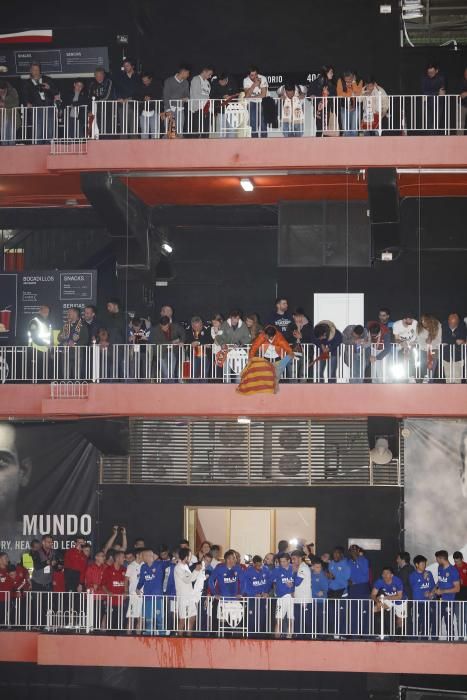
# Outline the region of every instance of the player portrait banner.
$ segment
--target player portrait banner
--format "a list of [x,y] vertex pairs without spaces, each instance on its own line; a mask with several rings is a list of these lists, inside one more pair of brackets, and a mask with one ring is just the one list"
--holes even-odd
[[423,554],[430,562],[434,562],[434,551],[438,549],[447,549],[451,557],[454,551],[459,550],[467,557],[467,420],[431,419],[416,419],[404,421],[405,503],[404,512],[405,546],[412,556]]
[[13,563],[17,563],[33,538],[40,539],[43,534],[52,534],[55,550],[67,550],[79,533],[92,543],[97,539],[96,528],[98,469],[98,450],[80,429],[81,421],[70,423],[24,423],[0,422],[0,453],[2,464],[0,470],[0,551],[7,551]]

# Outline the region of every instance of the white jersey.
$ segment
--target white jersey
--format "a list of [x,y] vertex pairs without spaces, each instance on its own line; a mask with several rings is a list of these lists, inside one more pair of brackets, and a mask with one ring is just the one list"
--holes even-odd
[[299,585],[295,587],[295,592],[294,597],[296,601],[311,601],[311,571],[308,565],[304,562],[302,562],[299,567],[297,573],[298,576],[303,579]]
[[128,565],[126,571],[125,576],[129,581],[129,588],[128,592],[131,594],[136,592],[141,568],[141,563],[134,561]]
[[404,324],[402,320],[394,322],[393,328],[393,332],[394,336],[398,336],[401,340],[405,341],[410,344],[415,344],[417,337],[417,331],[418,323],[416,320],[412,320],[412,323],[408,326]]

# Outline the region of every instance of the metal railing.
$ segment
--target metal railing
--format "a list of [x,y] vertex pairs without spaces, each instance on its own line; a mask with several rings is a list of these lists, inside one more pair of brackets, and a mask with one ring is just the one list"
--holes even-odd
[[[66,382],[70,381],[103,382],[146,382],[159,383],[200,382],[234,383],[240,381],[241,373],[247,364],[250,346],[236,346],[173,344],[161,345],[139,344],[104,346],[99,345],[71,347],[63,346],[44,348],[24,346],[0,346],[0,382]],[[312,383],[328,382],[347,383],[432,383],[436,382],[459,383],[467,379],[467,345],[443,345],[435,347],[414,345],[404,346],[394,343],[387,349],[386,356],[380,359],[381,345],[369,345],[359,348],[353,345],[340,345],[335,353],[328,354],[313,344],[294,345],[294,353],[289,362],[284,354],[269,358],[275,365],[278,378],[285,382]]]
[[460,642],[467,642],[467,602],[434,600],[420,601],[397,601],[382,599],[382,605],[370,599],[331,598],[311,598],[301,601],[289,595],[282,598],[267,597],[230,597],[193,595],[189,597],[140,595],[136,593],[123,595],[86,592],[80,593],[62,593],[34,591],[18,594],[7,592],[0,594],[0,629],[34,629],[51,632],[74,631],[78,633],[139,634],[147,636],[163,636],[190,634],[213,637],[238,636],[249,638],[285,637],[307,639],[346,638],[376,640],[444,640]]
[[0,109],[0,142],[3,146],[18,143],[41,144],[55,142],[74,143],[92,139],[134,138],[149,139],[191,137],[229,138],[279,136],[330,136],[424,134],[452,135],[465,133],[460,95],[427,96],[423,95],[384,95],[378,93],[372,96],[344,97],[272,97],[267,107],[260,99],[209,100],[93,101],[91,105],[63,106],[4,108]]

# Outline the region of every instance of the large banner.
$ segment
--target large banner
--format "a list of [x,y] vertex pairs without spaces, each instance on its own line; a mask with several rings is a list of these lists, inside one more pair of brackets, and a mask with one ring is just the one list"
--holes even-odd
[[27,423],[0,422],[0,551],[7,551],[13,563],[17,563],[33,538],[40,539],[43,534],[51,534],[54,540],[54,549],[67,550],[79,533],[92,542],[96,537],[95,527],[97,512],[98,450],[80,431],[80,421],[72,423],[47,423],[43,424]]
[[97,296],[97,270],[47,270],[45,271],[33,271],[15,274],[11,273],[0,273],[0,344],[7,345],[15,341],[19,344],[27,344],[27,330],[31,318],[38,313],[41,304],[46,304],[50,306],[52,311],[52,318],[55,327],[60,327],[65,320],[67,309],[73,306],[83,308],[88,304],[96,305]]
[[404,427],[405,451],[405,505],[404,509],[405,545],[412,556],[423,554],[430,562],[434,562],[434,552],[439,549],[447,549],[451,557],[454,551],[460,550],[467,559],[467,420],[418,419],[405,421]]

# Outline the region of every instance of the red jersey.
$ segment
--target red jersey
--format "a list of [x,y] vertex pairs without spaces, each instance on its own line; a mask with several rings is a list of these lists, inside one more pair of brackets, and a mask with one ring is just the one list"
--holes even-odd
[[24,593],[31,590],[31,585],[29,573],[27,569],[20,564],[18,564],[13,579],[14,588],[13,588],[15,597],[18,598],[24,597]]
[[102,583],[105,571],[110,568],[105,565],[99,566],[95,563],[92,563],[87,569],[85,575],[85,586],[87,590],[91,590],[96,593],[103,593]]
[[84,579],[87,566],[87,558],[85,554],[79,549],[73,547],[65,551],[64,562],[64,568],[74,570],[80,572],[80,583],[84,585]]
[[7,569],[0,569],[0,601],[4,602],[7,598],[6,593],[12,591],[14,587],[14,582],[12,577]]
[[66,589],[65,588],[65,576],[63,568],[62,570],[54,570],[52,576],[52,587],[54,593],[64,593]]
[[467,562],[462,561],[461,565],[459,567],[456,563],[456,567],[460,578],[460,583],[461,587],[467,587]]
[[123,566],[117,570],[114,565],[105,569],[102,580],[102,585],[106,588],[109,593],[118,594],[113,596],[111,600],[113,606],[122,605],[123,601],[123,595],[125,592],[125,574],[126,570]]

